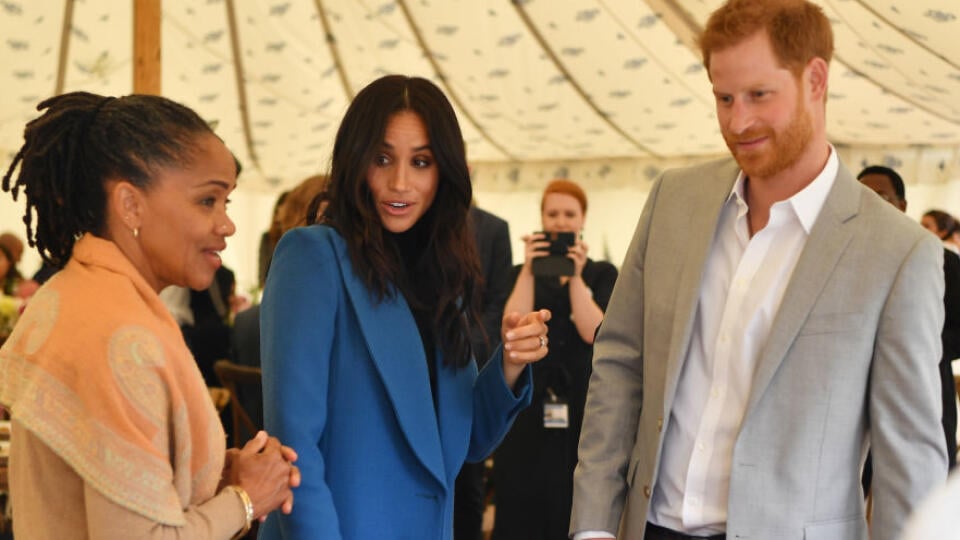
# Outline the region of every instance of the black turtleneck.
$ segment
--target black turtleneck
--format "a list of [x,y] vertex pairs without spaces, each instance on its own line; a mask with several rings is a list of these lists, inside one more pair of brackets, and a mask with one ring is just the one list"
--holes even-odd
[[437,334],[433,318],[436,306],[435,293],[431,291],[429,284],[415,278],[421,273],[419,266],[428,242],[428,228],[421,226],[422,218],[410,229],[402,233],[385,232],[385,239],[388,245],[392,245],[399,256],[401,274],[398,278],[397,288],[403,295],[411,311],[419,331],[426,359],[435,409],[437,405],[437,373],[436,360]]

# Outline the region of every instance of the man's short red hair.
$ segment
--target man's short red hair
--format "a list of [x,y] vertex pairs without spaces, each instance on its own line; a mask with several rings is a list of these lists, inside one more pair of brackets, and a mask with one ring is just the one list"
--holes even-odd
[[761,31],[765,31],[769,37],[775,54],[783,66],[799,76],[809,61],[817,56],[829,63],[832,57],[834,47],[832,29],[829,21],[820,7],[805,0],[730,0],[711,14],[699,41],[704,65],[709,72],[711,53],[733,46]]

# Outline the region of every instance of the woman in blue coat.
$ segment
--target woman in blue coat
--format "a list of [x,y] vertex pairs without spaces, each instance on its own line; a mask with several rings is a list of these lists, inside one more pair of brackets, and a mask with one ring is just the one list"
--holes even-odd
[[532,382],[528,364],[545,356],[547,310],[504,317],[503,344],[478,375],[472,356],[468,327],[475,314],[479,265],[467,220],[472,193],[461,134],[453,109],[440,90],[426,79],[388,76],[369,84],[352,102],[336,135],[322,224],[291,230],[280,241],[270,267],[261,310],[265,427],[298,452],[302,483],[295,493],[294,513],[266,521],[261,539],[451,539],[454,480],[465,460],[481,461],[498,445],[518,412],[529,404]]

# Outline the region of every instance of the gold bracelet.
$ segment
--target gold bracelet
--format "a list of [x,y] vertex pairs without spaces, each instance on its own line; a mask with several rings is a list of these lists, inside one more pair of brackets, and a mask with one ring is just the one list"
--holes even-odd
[[235,540],[243,537],[250,531],[254,517],[254,508],[252,500],[244,489],[236,485],[229,485],[224,489],[230,489],[236,493],[244,506],[245,516],[245,523],[242,529],[237,534],[232,537],[232,540]]

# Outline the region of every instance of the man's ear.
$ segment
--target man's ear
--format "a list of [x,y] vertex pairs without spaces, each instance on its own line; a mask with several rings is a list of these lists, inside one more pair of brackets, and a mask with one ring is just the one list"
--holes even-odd
[[108,198],[113,208],[113,212],[123,226],[131,231],[140,228],[145,204],[142,191],[127,180],[117,180],[108,187],[110,193]]
[[810,98],[815,101],[825,101],[828,87],[829,65],[823,58],[815,57],[809,61],[805,70],[806,80],[808,85]]

